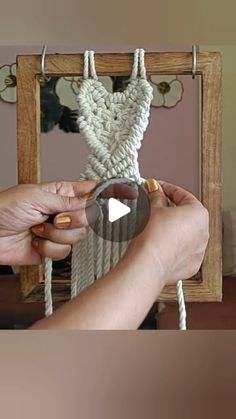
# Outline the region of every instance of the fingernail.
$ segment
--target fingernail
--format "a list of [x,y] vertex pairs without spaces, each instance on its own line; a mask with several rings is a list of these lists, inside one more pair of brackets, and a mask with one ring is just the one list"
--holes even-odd
[[37,234],[39,233],[43,233],[45,229],[45,228],[44,224],[40,224],[38,225],[37,225],[33,227],[31,228],[33,229],[31,229],[33,233]]
[[56,225],[58,225],[62,227],[69,226],[71,223],[71,218],[68,216],[60,216],[56,217],[55,221]]
[[159,188],[158,182],[155,179],[151,178],[152,179],[147,179],[145,183],[145,185],[150,193],[153,192],[157,191]]
[[91,193],[87,193],[83,195],[80,197],[80,199],[85,200],[89,200],[93,198],[93,194]]

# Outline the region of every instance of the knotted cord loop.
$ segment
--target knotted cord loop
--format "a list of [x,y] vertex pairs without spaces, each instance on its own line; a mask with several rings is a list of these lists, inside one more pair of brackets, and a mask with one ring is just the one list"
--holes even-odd
[[143,79],[146,79],[146,70],[144,60],[144,56],[145,54],[144,49],[136,49],[134,53],[134,59],[133,68],[131,76],[131,80],[133,80],[139,77]]
[[93,79],[97,80],[98,78],[96,73],[94,57],[94,51],[90,51],[86,50],[84,54],[84,71],[83,75],[84,79],[92,78]]

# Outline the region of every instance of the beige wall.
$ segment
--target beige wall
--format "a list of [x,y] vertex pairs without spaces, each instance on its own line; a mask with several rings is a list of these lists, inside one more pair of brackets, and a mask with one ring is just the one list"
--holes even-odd
[[223,61],[223,209],[236,209],[236,46],[220,46],[201,46],[200,49],[204,51],[219,51],[222,53]]

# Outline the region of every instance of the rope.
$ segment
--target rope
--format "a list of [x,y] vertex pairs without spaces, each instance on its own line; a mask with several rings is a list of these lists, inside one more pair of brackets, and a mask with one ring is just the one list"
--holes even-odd
[[146,72],[144,60],[144,55],[145,53],[143,49],[136,49],[134,53],[134,59],[133,68],[131,76],[131,80],[137,78],[140,71],[140,77],[144,79],[146,79]]
[[77,282],[80,275],[80,266],[78,258],[76,256],[76,249],[79,243],[77,243],[73,246],[72,247],[72,252],[71,265],[72,263],[71,270],[71,298],[74,298],[77,294]]
[[110,264],[111,262],[111,268],[113,268],[116,266],[120,259],[120,249],[121,245],[119,241],[119,237],[121,225],[121,220],[117,219],[115,224],[112,230],[112,244],[111,255],[111,259]]
[[97,79],[98,78],[96,72],[94,58],[94,52],[92,51],[85,51],[84,58],[84,79],[89,79],[87,78],[92,77],[93,79]]
[[181,330],[185,330],[187,329],[186,322],[186,310],[184,297],[182,280],[179,280],[177,283],[177,288],[176,286],[177,292],[178,301],[179,307],[179,329]]
[[111,243],[112,237],[112,226],[109,222],[105,224],[106,232],[105,231],[106,237],[105,235],[106,239],[104,240],[103,247],[103,275],[105,275],[111,268],[111,259],[112,241]]
[[97,240],[97,251],[95,259],[95,273],[96,279],[100,279],[102,277],[103,269],[103,259],[104,245],[104,241],[102,237],[101,237],[104,225],[103,224],[103,214],[102,211],[99,220],[97,223],[96,230],[98,233],[96,240]]
[[[138,160],[138,154],[149,120],[150,109],[152,98],[152,88],[146,78],[146,72],[144,59],[145,54],[143,49],[135,49],[133,64],[130,82],[124,92],[109,93],[98,79],[96,71],[93,51],[84,51],[84,79],[81,85],[77,99],[79,111],[78,123],[80,131],[86,141],[90,151],[85,171],[81,174],[80,179],[92,179],[107,180],[109,184],[130,180],[141,183]],[[97,237],[90,228],[88,239],[73,246],[71,272],[71,298],[75,297],[86,287],[102,276],[118,263],[121,256],[125,251],[128,243],[108,240]],[[127,237],[127,229],[134,230],[136,220],[132,218],[129,224],[120,221],[120,232],[116,224],[115,228],[109,223],[104,223],[103,217],[98,217],[97,226],[100,233],[106,228],[106,238],[117,240],[119,234]],[[51,281],[52,262],[48,259],[45,264],[45,307],[47,315],[52,312]],[[180,280],[177,285],[177,293],[179,302],[180,318],[180,329],[186,329],[186,315],[182,285]],[[95,199],[107,185],[104,181],[95,192]],[[134,208],[136,203],[132,202]]]
[[51,315],[53,311],[52,292],[51,293],[52,283],[52,260],[48,258],[45,258],[44,263],[44,282],[45,304],[45,316],[47,317]]

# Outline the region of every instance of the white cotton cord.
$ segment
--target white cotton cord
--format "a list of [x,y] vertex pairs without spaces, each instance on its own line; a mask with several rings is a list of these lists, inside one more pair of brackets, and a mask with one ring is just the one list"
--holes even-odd
[[140,73],[140,77],[143,79],[146,79],[146,70],[144,61],[144,57],[145,53],[143,49],[140,49],[139,60]]
[[144,57],[145,57],[145,53],[144,49],[136,49],[134,53],[134,59],[133,68],[131,76],[131,80],[135,80],[138,76],[142,78],[142,79],[146,79],[146,71]]
[[90,69],[91,77],[95,79],[97,79],[98,78],[96,72],[95,66],[94,55],[94,51],[90,51]]
[[78,244],[80,244],[79,251],[79,273],[76,290],[76,295],[77,295],[85,288],[86,288],[88,280],[87,279],[87,270],[88,266],[87,261],[87,240],[83,240]]
[[[71,274],[71,296],[74,297],[85,288],[93,283],[95,279],[103,274],[102,268],[103,246],[100,240],[100,237],[97,237],[91,228],[89,228],[88,233],[87,239],[73,245],[72,257]],[[102,211],[100,211],[99,219],[97,221],[97,229],[99,224],[99,231],[101,235],[102,233],[101,229],[103,225],[102,216]],[[97,251],[99,255],[99,259],[95,257]]]
[[106,222],[105,225],[106,230],[105,237],[106,235],[106,240],[104,240],[103,247],[103,274],[105,275],[110,270],[111,266],[111,257],[112,241],[111,243],[112,237],[112,225],[110,222]]
[[71,267],[71,298],[74,298],[77,294],[77,284],[81,275],[80,265],[81,253],[81,242],[77,243],[72,246]]
[[97,226],[97,230],[98,234],[96,239],[97,241],[96,251],[94,255],[95,263],[95,271],[96,279],[100,279],[102,277],[103,273],[103,264],[104,244],[104,239],[102,238],[103,224],[103,214],[101,214],[98,221]]
[[46,317],[50,316],[53,312],[52,292],[52,260],[48,258],[45,258],[44,263],[44,285],[45,305],[45,315]]
[[86,50],[84,54],[84,70],[83,75],[84,79],[92,78],[96,80],[98,79],[96,72],[95,66],[94,55],[94,51],[90,51]]
[[120,244],[119,239],[121,224],[121,220],[117,219],[115,223],[112,230],[112,242],[111,255],[111,259],[110,264],[111,262],[111,268],[114,268],[117,264],[119,262],[120,256]]
[[87,256],[86,254],[87,260],[87,284],[88,286],[92,284],[93,283],[95,279],[94,264],[94,249],[95,251],[94,244],[94,238],[95,234],[93,230],[90,228],[88,229],[87,248]]
[[139,51],[141,50],[137,49],[134,52],[133,66],[131,76],[131,80],[133,80],[137,78],[138,72],[139,56]]
[[84,79],[88,79],[89,75],[89,52],[87,49],[84,54],[84,64],[83,77]]
[[183,288],[182,280],[179,280],[177,283],[176,290],[177,288],[177,293],[179,308],[179,329],[181,330],[185,330],[187,329],[186,320],[186,311],[184,295]]

